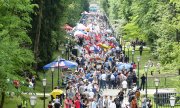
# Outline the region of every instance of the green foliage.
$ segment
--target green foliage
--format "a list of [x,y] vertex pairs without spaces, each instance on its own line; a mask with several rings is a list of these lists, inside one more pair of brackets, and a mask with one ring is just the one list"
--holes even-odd
[[136,25],[134,24],[136,23],[130,23],[126,24],[123,28],[123,30],[124,34],[123,32],[124,36],[123,34],[125,40],[129,40],[129,41],[133,39],[139,38],[141,40],[146,40],[146,36],[143,34],[142,33],[141,29]]
[[[11,78],[11,80],[22,80],[21,76],[23,71],[27,70],[31,71],[31,66],[34,61],[34,57],[32,51],[30,50],[31,40],[28,36],[27,33],[27,28],[30,28],[31,26],[30,22],[31,20],[30,14],[33,13],[33,7],[37,6],[36,5],[32,4],[30,0],[2,0],[0,2],[0,32],[1,30],[0,37],[0,50],[1,48],[0,55],[0,92],[13,92],[11,91],[18,93],[13,84],[8,82],[7,83],[7,79]],[[3,102],[2,99],[1,102]]]
[[107,2],[102,2],[105,4],[102,4],[104,8],[104,10],[108,13],[111,20],[124,19],[128,22],[124,25],[121,25],[119,32],[123,35],[124,39],[128,40],[131,39],[139,38],[147,41],[153,52],[153,53],[166,69],[174,71],[178,69],[179,69],[179,60],[178,56],[179,52],[179,43],[176,41],[179,41],[180,21],[179,23],[180,17],[180,1],[178,0],[159,0],[161,1],[153,0],[107,0]]
[[[42,18],[38,19],[40,15],[41,14],[35,15],[34,14],[32,15],[33,21],[30,23],[32,24],[32,28],[29,33],[32,40],[33,45],[32,49],[35,49],[33,48],[38,47],[38,51],[34,52],[38,54],[37,58],[35,58],[38,65],[38,69],[42,69],[42,66],[50,62],[52,58],[53,53],[55,50],[59,50],[59,45],[66,42],[66,38],[67,34],[63,28],[66,23],[73,27],[73,25],[74,27],[80,18],[81,14],[83,11],[88,9],[88,1],[86,0],[74,0],[76,1],[70,0],[41,0],[43,1],[42,8]],[[41,21],[40,35],[39,39],[40,39],[38,44],[37,40],[38,32],[37,30],[39,26],[38,23]],[[32,1],[40,6],[41,5],[41,2],[38,0],[34,0]],[[39,8],[35,8],[36,13],[39,13],[40,11],[40,7]]]

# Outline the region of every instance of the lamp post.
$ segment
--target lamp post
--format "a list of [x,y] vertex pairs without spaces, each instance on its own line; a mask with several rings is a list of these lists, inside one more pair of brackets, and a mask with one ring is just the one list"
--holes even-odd
[[130,45],[128,43],[127,47],[128,51],[128,63],[129,61],[129,57],[130,59],[129,55],[129,51]]
[[154,81],[156,88],[156,108],[158,108],[158,91],[159,81],[160,83],[159,79],[156,78]]
[[69,53],[68,49],[69,51],[68,47],[68,44],[65,45],[66,51],[67,61],[69,57],[68,51]]
[[45,108],[45,91],[46,83],[46,79],[43,79],[43,83],[42,81],[44,89],[44,108]]
[[58,56],[58,87],[60,87],[60,71],[59,73],[60,69],[59,67],[60,63],[59,65],[60,61],[60,56]]
[[137,87],[139,87],[139,67],[140,69],[139,64],[140,60],[140,56],[137,57],[138,65],[138,71],[137,75],[138,77],[137,83]]
[[145,92],[146,96],[146,100],[147,98],[147,78],[148,66],[144,66],[144,70],[146,74],[146,90]]
[[32,108],[34,108],[34,107],[36,103],[37,97],[34,95],[33,94],[30,98],[30,104]]
[[170,104],[171,108],[173,108],[175,105],[175,98],[176,97],[172,96],[170,98]]
[[136,51],[132,50],[132,62],[134,62],[134,52]]
[[157,68],[156,66],[157,70],[157,71],[160,75],[160,63],[157,63]]
[[124,40],[124,57],[125,55],[125,50],[126,46],[125,45],[126,45],[126,41]]
[[52,91],[54,87],[54,85],[53,87],[54,81],[53,82],[54,76],[54,67],[52,67],[51,70],[52,74],[51,72],[52,76]]

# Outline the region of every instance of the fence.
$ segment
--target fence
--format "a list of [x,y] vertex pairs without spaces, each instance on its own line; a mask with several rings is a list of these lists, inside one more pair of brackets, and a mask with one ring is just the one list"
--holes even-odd
[[180,108],[180,93],[158,93],[156,97],[156,94],[154,94],[154,97],[150,97],[149,99],[150,99],[152,104],[152,108],[171,108],[170,103],[170,97],[171,95],[175,96],[176,100],[175,101],[175,106],[172,108]]
[[169,82],[172,82],[172,79],[176,77],[177,76],[172,75],[174,76],[170,75],[167,75],[169,76],[159,76],[155,77],[151,76],[147,78],[148,85],[147,83],[148,88],[155,88],[155,86],[154,79],[157,78],[160,80],[159,86],[160,88],[163,87],[168,87],[169,86]]

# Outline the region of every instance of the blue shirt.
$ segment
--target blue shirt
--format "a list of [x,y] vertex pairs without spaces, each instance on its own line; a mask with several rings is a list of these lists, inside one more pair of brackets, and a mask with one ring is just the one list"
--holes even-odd
[[92,75],[89,73],[86,74],[86,79],[90,79],[88,78]]

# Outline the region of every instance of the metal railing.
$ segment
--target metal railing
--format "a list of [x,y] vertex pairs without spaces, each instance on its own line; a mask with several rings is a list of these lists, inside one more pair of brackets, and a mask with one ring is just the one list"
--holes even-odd
[[158,95],[154,94],[154,97],[151,97],[149,98],[151,101],[152,108],[171,108],[170,101],[170,97],[173,95],[174,96],[176,100],[175,101],[175,106],[172,108],[180,108],[180,93],[159,93],[157,94]]

